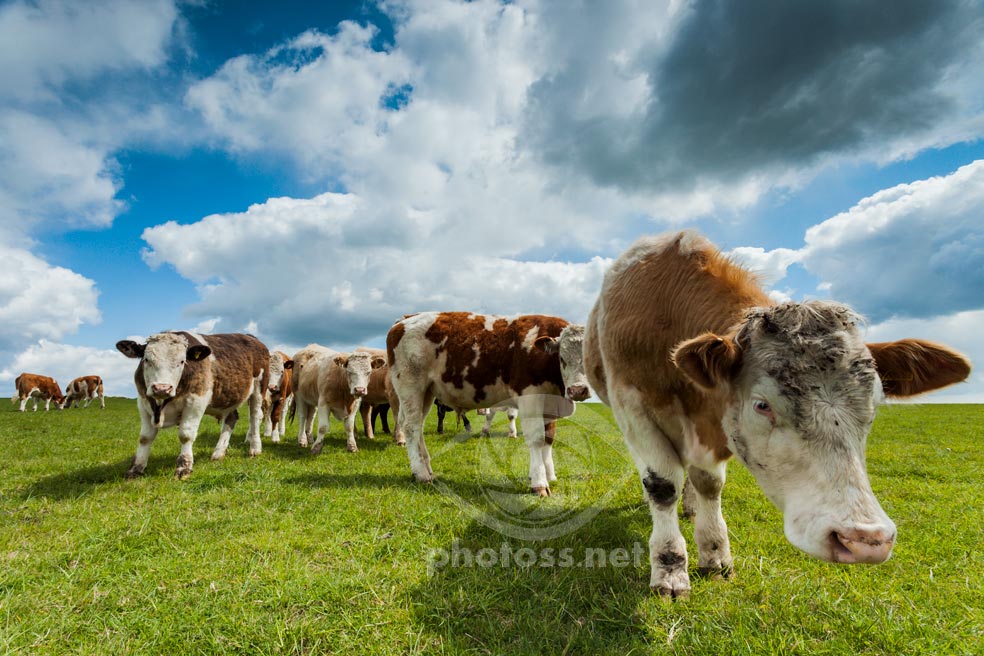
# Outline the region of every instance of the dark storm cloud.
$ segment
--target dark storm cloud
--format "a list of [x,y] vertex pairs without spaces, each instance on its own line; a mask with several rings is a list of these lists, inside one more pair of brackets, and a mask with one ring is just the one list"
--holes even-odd
[[597,183],[628,188],[684,190],[702,181],[734,182],[752,173],[773,174],[809,165],[829,155],[859,153],[920,135],[946,121],[956,110],[954,100],[939,88],[948,67],[973,50],[982,32],[982,4],[977,2],[902,0],[879,2],[836,0],[810,2],[697,0],[685,12],[666,50],[635,60],[636,70],[646,73],[652,92],[643,112],[629,117],[599,116],[580,118],[576,109],[582,79],[575,71],[561,71],[533,86],[529,140],[552,164],[576,166]]

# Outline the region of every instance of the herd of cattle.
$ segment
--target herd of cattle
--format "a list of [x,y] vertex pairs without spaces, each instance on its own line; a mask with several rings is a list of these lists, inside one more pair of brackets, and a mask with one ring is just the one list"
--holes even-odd
[[[217,417],[222,429],[211,458],[224,457],[242,405],[249,402],[248,440],[250,456],[261,454],[261,425],[276,443],[285,433],[285,410],[297,415],[298,443],[320,453],[331,415],[343,422],[348,451],[357,451],[355,416],[361,412],[366,437],[372,438],[375,416],[393,408],[393,441],[406,447],[412,472],[419,482],[432,482],[434,475],[422,432],[423,419],[436,401],[440,412],[506,409],[513,435],[518,414],[529,451],[530,490],[546,497],[557,478],[552,451],[557,419],[568,417],[592,391],[611,409],[636,465],[653,520],[650,548],[652,589],[675,598],[689,594],[688,557],[676,510],[686,480],[694,518],[700,572],[729,575],[733,561],[720,503],[726,462],[733,454],[749,469],[768,498],[783,512],[786,538],[804,552],[834,563],[879,563],[890,557],[897,531],[874,497],[866,472],[865,445],[878,405],[888,397],[909,397],[965,380],[971,371],[968,360],[948,347],[922,340],[864,343],[859,318],[847,305],[826,301],[773,303],[752,274],[737,266],[700,235],[687,231],[639,240],[612,264],[585,326],[542,314],[506,317],[463,312],[419,312],[396,321],[386,336],[386,350],[359,348],[345,354],[313,344],[292,355],[272,352],[252,335],[162,332],[144,342],[120,341],[116,349],[138,361],[135,376],[141,425],[138,445],[127,478],[142,475],[158,430],[177,425],[181,447],[176,474],[182,480],[193,471],[193,445],[203,415]],[[99,377],[77,378],[62,395],[55,381],[25,373],[16,380],[22,410],[30,397],[67,406],[103,395]]]

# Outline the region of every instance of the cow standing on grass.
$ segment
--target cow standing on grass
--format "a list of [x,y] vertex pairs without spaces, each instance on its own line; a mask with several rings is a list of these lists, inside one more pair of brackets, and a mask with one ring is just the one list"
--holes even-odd
[[132,479],[144,473],[151,447],[159,429],[177,425],[181,449],[177,462],[176,477],[183,480],[191,474],[193,466],[193,446],[204,414],[218,418],[221,427],[219,438],[212,455],[213,461],[224,457],[238,417],[238,407],[249,401],[249,424],[247,435],[250,456],[260,455],[262,448],[260,438],[263,394],[268,385],[270,353],[256,337],[244,334],[201,335],[188,332],[164,332],[153,335],[143,344],[128,340],[117,342],[117,349],[128,357],[140,359],[135,374],[141,425],[137,452],[125,476]]
[[61,406],[63,408],[71,408],[79,405],[84,399],[84,405],[81,407],[87,408],[91,401],[99,398],[101,409],[105,409],[104,390],[102,378],[98,376],[91,375],[80,377],[75,379],[67,386],[65,398]]
[[508,402],[518,407],[530,456],[530,484],[533,492],[541,496],[550,495],[549,482],[557,480],[552,457],[553,418],[573,414],[574,402],[586,399],[589,392],[582,365],[581,347],[584,329],[559,318],[540,315],[525,315],[511,318],[462,312],[428,312],[408,316],[395,323],[387,335],[387,350],[391,380],[398,399],[397,412],[401,429],[405,432],[411,468],[418,482],[431,482],[434,476],[422,434],[423,421],[435,397],[452,406],[464,410],[494,406]]
[[329,428],[331,414],[343,421],[347,442],[347,450],[354,453],[358,450],[355,435],[355,421],[362,398],[367,394],[371,371],[384,365],[386,361],[381,357],[364,352],[341,353],[314,343],[294,355],[294,385],[295,397],[294,406],[298,415],[299,432],[298,439],[300,446],[305,447],[311,441],[316,408],[318,416],[317,438],[312,445],[312,455],[322,451],[324,437]]
[[518,414],[518,409],[513,407],[492,407],[492,408],[477,409],[477,414],[485,416],[486,420],[481,432],[483,436],[487,437],[491,436],[491,431],[494,419],[497,412],[505,412],[508,420],[508,437],[513,438],[518,436],[516,421]]
[[50,408],[52,400],[60,410],[65,397],[62,395],[60,386],[52,377],[28,373],[23,373],[15,379],[16,394],[11,398],[12,403],[20,403],[19,411],[24,413],[28,399],[34,399],[33,411],[37,411],[39,399],[44,399],[46,413]]
[[584,345],[585,368],[592,387],[613,412],[637,466],[654,523],[650,539],[651,587],[665,597],[687,596],[690,589],[685,541],[679,530],[676,508],[687,470],[696,492],[694,533],[701,572],[729,574],[733,563],[720,501],[727,460],[734,454],[748,468],[770,500],[783,512],[786,538],[796,547],[822,560],[844,563],[879,563],[889,558],[897,531],[876,500],[865,469],[865,440],[884,396],[907,397],[964,380],[971,369],[966,359],[946,347],[918,340],[865,344],[858,329],[859,318],[846,306],[831,302],[773,303],[750,274],[732,263],[704,238],[690,231],[639,240],[612,265],[588,321]]
[[[384,413],[382,423],[385,431],[388,428],[385,415],[385,411],[389,409],[391,400],[394,394],[389,378],[389,370],[385,360],[386,356],[385,350],[366,347],[359,347],[355,351],[368,353],[382,362],[382,365],[372,368],[367,388],[366,395],[361,399],[359,412],[362,419],[366,439],[374,439],[374,418],[378,407]],[[396,429],[394,433],[394,442],[403,446],[402,433]],[[398,426],[395,422],[394,427]]]
[[264,396],[263,406],[264,410],[263,425],[263,435],[271,438],[272,442],[279,443],[281,437],[285,432],[282,420],[285,407],[291,403],[293,393],[292,382],[292,374],[293,362],[288,354],[278,351],[270,353],[270,373],[268,386]]

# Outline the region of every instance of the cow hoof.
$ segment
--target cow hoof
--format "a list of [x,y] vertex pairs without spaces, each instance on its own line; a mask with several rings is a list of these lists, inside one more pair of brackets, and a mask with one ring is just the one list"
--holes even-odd
[[260,455],[262,450],[256,449],[257,450],[251,449],[249,451],[249,456],[252,457],[256,457]]
[[189,467],[179,467],[175,473],[175,478],[178,480],[186,480],[191,474],[193,470]]
[[351,453],[354,453],[358,452],[358,448],[356,445],[352,444],[347,444],[346,447],[347,451]]
[[510,438],[516,438],[519,436],[515,433],[509,433],[508,436]]
[[547,497],[551,496],[551,493],[549,487],[535,487],[531,488],[532,493],[533,493],[540,497]]
[[678,589],[665,586],[653,586],[651,588],[653,592],[659,594],[661,598],[673,600],[684,600],[690,597],[690,588],[686,588]]
[[394,440],[394,443],[399,446],[405,447],[406,443],[405,439],[401,440]]
[[125,480],[131,480],[139,478],[144,475],[144,467],[139,467],[133,464],[126,472],[124,476]]
[[654,569],[650,584],[651,589],[662,597],[672,599],[681,599],[689,597],[691,588],[684,559],[679,566],[669,570],[662,568],[665,567],[657,562],[654,566],[660,569]]
[[323,443],[317,443],[312,446],[310,451],[312,455],[317,455],[321,453],[323,447]]
[[214,461],[218,461],[224,459],[225,455],[225,453],[220,453],[214,452],[211,456],[211,460]]
[[308,442],[306,441],[299,441],[298,443],[299,447],[303,448],[307,448],[308,446]]
[[279,437],[273,437],[275,438],[271,438],[271,442],[274,443],[279,443],[280,441]]
[[433,483],[434,478],[432,474],[422,476],[414,474],[414,479],[419,483],[424,484],[428,484]]
[[713,580],[718,580],[731,579],[733,574],[733,568],[728,565],[713,565],[711,566],[701,566],[697,568],[697,575],[703,578]]

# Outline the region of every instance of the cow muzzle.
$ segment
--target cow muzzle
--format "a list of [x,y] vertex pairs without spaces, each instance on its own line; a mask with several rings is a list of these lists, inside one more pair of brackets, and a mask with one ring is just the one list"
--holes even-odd
[[567,396],[570,400],[578,402],[583,401],[588,398],[590,393],[587,385],[572,385],[567,387],[566,392]]
[[151,385],[150,388],[151,396],[157,399],[163,399],[172,396],[173,386],[169,384],[162,384],[160,383]]
[[280,392],[280,387],[278,386],[271,386],[268,388],[271,393],[275,394]]
[[366,396],[367,392],[366,387],[355,387],[353,390],[353,396],[360,398]]
[[828,539],[833,562],[849,564],[860,563],[876,564],[884,562],[890,557],[896,537],[896,531],[894,527],[890,528],[877,527],[869,528],[835,529],[830,532]]

